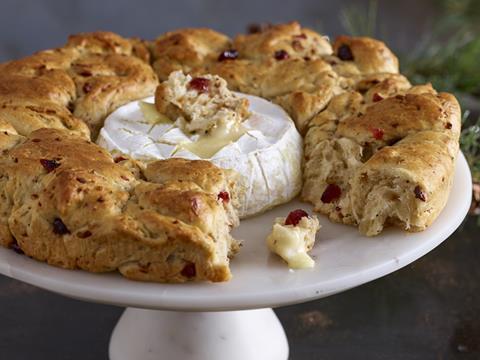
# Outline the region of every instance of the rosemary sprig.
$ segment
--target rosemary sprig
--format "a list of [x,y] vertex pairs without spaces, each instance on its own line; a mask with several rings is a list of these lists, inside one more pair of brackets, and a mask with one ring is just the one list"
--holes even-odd
[[[476,121],[476,122],[465,127],[462,132],[460,140],[460,145],[463,152],[470,166],[472,174],[473,181],[480,184],[480,115]],[[465,124],[469,123],[469,111],[465,111],[463,118],[463,123]]]
[[351,5],[344,8],[340,13],[340,20],[342,25],[347,32],[348,33],[353,36],[366,36],[375,37],[376,35],[378,3],[378,0],[370,0],[368,7],[365,11],[356,5]]

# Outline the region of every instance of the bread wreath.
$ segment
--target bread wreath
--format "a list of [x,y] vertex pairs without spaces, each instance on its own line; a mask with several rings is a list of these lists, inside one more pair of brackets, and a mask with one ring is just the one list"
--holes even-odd
[[78,268],[94,272],[117,271],[130,279],[169,282],[181,282],[189,280],[227,281],[230,277],[229,258],[238,246],[229,233],[231,228],[239,223],[230,201],[235,197],[233,187],[236,176],[231,171],[219,169],[209,162],[174,159],[143,164],[121,157],[115,159],[104,149],[91,142],[102,125],[105,116],[120,105],[152,94],[159,82],[148,61],[149,53],[143,42],[123,38],[111,33],[100,32],[71,36],[65,47],[40,52],[29,57],[0,65],[0,150],[0,194],[1,198],[0,241],[2,245],[12,247],[35,259],[66,268]]
[[238,36],[234,39],[209,29],[185,29],[167,33],[152,42],[123,38],[110,32],[98,32],[71,36],[64,47],[40,52],[28,57],[0,65],[0,194],[1,198],[0,242],[32,257],[64,268],[79,268],[96,272],[117,270],[131,279],[173,282],[192,280],[226,281],[231,277],[228,257],[236,250],[237,244],[228,231],[239,222],[231,203],[235,200],[235,173],[217,168],[207,161],[167,160],[144,164],[123,157],[115,158],[93,143],[106,115],[121,105],[152,94],[157,86],[171,71],[180,69],[193,74],[212,73],[225,77],[231,89],[267,98],[281,105],[293,118],[299,131],[305,135],[304,199],[313,203],[316,210],[329,216],[332,220],[359,226],[362,233],[377,235],[387,223],[418,232],[430,225],[444,207],[452,184],[460,130],[460,107],[452,95],[437,92],[427,85],[413,87],[398,71],[398,59],[382,42],[370,38],[338,37],[331,46],[326,38],[294,22],[268,28],[258,33]]
[[397,225],[408,231],[421,231],[430,225],[445,206],[452,184],[460,132],[460,107],[454,96],[444,93],[439,94],[429,85],[412,86],[406,78],[399,74],[398,59],[381,41],[363,37],[340,36],[331,44],[322,36],[293,22],[269,27],[257,33],[236,36],[232,41],[224,35],[208,30],[208,37],[203,36],[205,29],[192,29],[180,30],[160,36],[152,45],[153,64],[161,81],[166,75],[157,64],[164,64],[168,60],[175,64],[175,68],[194,73],[212,72],[224,77],[232,89],[266,98],[281,105],[291,116],[305,139],[304,183],[302,198],[314,205],[315,210],[324,214],[334,221],[358,226],[363,235],[377,235],[387,225]]

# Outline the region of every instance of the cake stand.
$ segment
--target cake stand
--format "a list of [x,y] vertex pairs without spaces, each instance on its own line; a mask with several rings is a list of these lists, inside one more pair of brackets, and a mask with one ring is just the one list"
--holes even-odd
[[0,249],[0,273],[10,277],[73,298],[127,307],[115,328],[111,337],[109,352],[111,360],[221,360],[286,360],[288,356],[288,343],[282,327],[271,308],[318,299],[358,286],[397,270],[429,252],[452,234],[466,216],[471,201],[471,176],[465,157],[459,154],[454,183],[447,205],[433,225],[424,232],[408,233],[391,228],[376,237],[368,238],[360,236],[356,228],[330,223],[326,218],[319,218],[323,226],[318,235],[317,243],[311,253],[317,262],[313,269],[295,271],[289,270],[279,258],[268,253],[265,243],[265,238],[275,217],[283,216],[296,207],[311,210],[306,204],[295,201],[243,222],[234,232],[236,237],[245,240],[240,253],[232,262],[233,279],[227,283],[216,284],[206,283],[168,284],[145,283],[126,280],[117,274],[97,274],[59,269],[31,259],[4,248]]

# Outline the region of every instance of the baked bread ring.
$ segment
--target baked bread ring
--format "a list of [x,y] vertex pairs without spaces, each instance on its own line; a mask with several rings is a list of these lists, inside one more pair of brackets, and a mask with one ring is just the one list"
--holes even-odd
[[27,255],[60,267],[100,272],[117,270],[130,279],[169,282],[181,282],[189,280],[227,281],[230,277],[229,259],[239,246],[229,233],[232,227],[238,225],[238,218],[231,204],[236,201],[234,187],[236,174],[216,167],[210,162],[175,159],[143,164],[121,157],[114,160],[108,152],[90,141],[90,136],[95,137],[106,115],[124,103],[152,94],[159,82],[149,63],[149,52],[143,41],[125,39],[113,33],[99,32],[72,36],[64,48],[43,51],[26,58],[0,65],[0,170],[0,195],[1,199],[0,243],[5,246],[16,246]]
[[234,207],[239,193],[234,172],[220,169],[208,162],[171,159],[146,164],[121,156],[114,159],[107,151],[92,143],[108,114],[121,105],[153,94],[160,80],[165,80],[174,69],[193,74],[215,74],[224,77],[231,89],[263,97],[279,104],[291,115],[301,133],[305,135],[305,153],[303,199],[314,204],[316,210],[336,221],[357,226],[365,235],[377,235],[387,225],[399,226],[409,231],[421,231],[432,223],[446,203],[452,183],[460,131],[460,107],[453,95],[436,92],[429,84],[413,86],[398,71],[398,58],[381,42],[373,39],[341,36],[331,46],[325,37],[294,22],[267,28],[258,33],[238,36],[233,39],[209,29],[185,29],[167,33],[150,42],[123,38],[107,31],[72,35],[64,46],[0,65],[0,214],[0,245],[17,247],[33,258],[66,268],[79,268],[95,272],[118,271],[128,278],[148,281],[179,282],[190,280],[226,281],[230,278],[229,257],[239,248],[229,231],[239,223]]
[[[237,244],[229,234],[230,228],[238,222],[235,214],[214,191],[221,189],[229,193],[232,180],[228,171],[224,171],[205,161],[189,161],[178,159],[164,160],[147,165],[144,176],[136,177],[121,161],[116,163],[107,151],[85,139],[56,129],[38,129],[22,140],[13,134],[1,139],[4,155],[0,160],[0,193],[2,198],[0,231],[2,245],[10,246],[16,243],[28,256],[65,268],[78,268],[95,272],[119,270],[124,276],[134,279],[173,282],[192,280],[226,281],[230,278],[229,257]],[[168,178],[168,171],[159,176],[157,172],[169,166],[181,173],[187,173],[192,166],[201,174],[203,181],[196,181],[195,174],[184,176]],[[16,141],[8,140],[11,135]]]
[[[267,98],[281,105],[292,117],[301,133],[305,135],[305,154],[303,199],[314,204],[315,210],[328,215],[330,219],[347,224],[360,225],[360,232],[369,235],[379,234],[384,225],[393,224],[411,231],[424,230],[441,211],[449,194],[460,133],[460,107],[452,94],[438,93],[429,84],[412,86],[406,78],[398,73],[399,69],[398,59],[382,41],[364,37],[338,36],[331,47],[325,37],[294,23],[270,26],[257,33],[237,36],[230,42],[225,38],[223,50],[220,42],[204,51],[198,40],[204,30],[178,31],[175,35],[189,40],[175,44],[175,51],[181,54],[188,53],[190,59],[196,58],[195,64],[177,57],[176,66],[195,74],[209,72],[224,77],[232,89]],[[396,167],[394,161],[385,159],[391,147],[408,156],[416,157],[413,150],[415,146],[406,147],[410,137],[417,140],[420,149],[422,141],[427,141],[422,132],[439,137],[439,141],[445,142],[445,135],[454,146],[450,156],[432,156],[430,165],[439,169],[434,177],[446,180],[436,185],[422,184],[423,189],[432,189],[427,201],[428,213],[412,209],[412,214],[400,216],[400,195],[397,208],[387,199],[379,198],[390,207],[379,215],[376,222],[367,217],[369,196],[351,186],[360,184],[357,175],[369,167],[369,161],[381,158],[392,167],[391,177]],[[154,53],[154,62],[166,61],[162,53]],[[222,34],[215,33],[219,39]]]

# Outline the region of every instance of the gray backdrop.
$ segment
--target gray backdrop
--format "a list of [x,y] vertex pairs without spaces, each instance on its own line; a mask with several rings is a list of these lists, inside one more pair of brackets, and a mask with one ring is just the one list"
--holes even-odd
[[[136,36],[151,39],[163,32],[181,27],[207,26],[231,35],[244,31],[247,24],[254,22],[270,22],[275,23],[296,20],[307,26],[320,30],[328,35],[334,36],[344,32],[339,20],[341,9],[351,5],[364,6],[368,4],[368,0],[355,1],[341,0],[332,1],[304,0],[274,1],[248,0],[222,1],[218,0],[183,0],[163,1],[145,0],[135,1],[121,0],[117,1],[109,0],[58,1],[50,0],[2,0],[0,4],[0,61],[21,57],[38,50],[58,46],[64,43],[68,34],[85,31],[110,30],[125,36]],[[434,1],[405,0],[401,1],[385,0],[379,2],[378,28],[380,37],[386,39],[394,50],[407,50],[413,47],[415,41],[421,32],[429,27],[435,16]]]
[[[309,303],[275,309],[287,332],[291,348],[291,360],[334,359],[392,359],[396,360],[455,359],[480,359],[480,266],[480,245],[475,219],[471,218],[445,244],[408,267],[386,277],[347,292]],[[102,29],[114,31],[126,36],[138,36],[150,39],[165,31],[185,26],[208,26],[232,35],[245,29],[246,24],[253,22],[283,22],[295,19],[333,36],[344,32],[338,18],[340,9],[349,4],[367,4],[369,0],[355,1],[338,0],[334,1],[306,0],[274,1],[246,0],[226,1],[212,0],[134,1],[106,1],[0,0],[0,61],[20,57],[38,50],[61,45],[70,33]],[[55,359],[88,360],[106,359],[109,336],[123,309],[115,307],[76,301],[0,276],[0,359],[16,360],[33,359]],[[435,0],[380,0],[378,20],[381,38],[385,39],[393,50],[407,53],[436,19]]]

